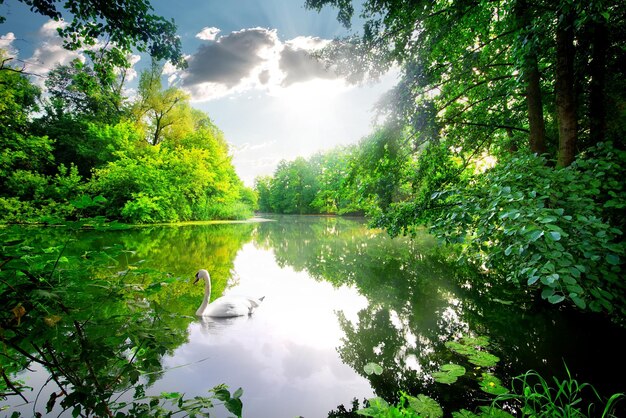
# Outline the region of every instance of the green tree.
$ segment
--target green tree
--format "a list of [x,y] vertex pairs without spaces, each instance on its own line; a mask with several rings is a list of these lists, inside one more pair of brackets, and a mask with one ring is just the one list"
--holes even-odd
[[261,212],[273,212],[273,209],[271,205],[270,195],[271,191],[271,186],[272,176],[261,176],[256,178],[255,179],[254,188],[258,196],[258,207]]
[[93,67],[76,59],[68,65],[61,65],[51,70],[45,83],[50,96],[45,105],[45,113],[33,126],[33,131],[51,138],[55,142],[53,154],[57,163],[69,166],[73,164],[77,166],[80,173],[84,178],[89,178],[93,169],[101,166],[112,159],[119,144],[107,141],[106,135],[102,136],[99,132],[106,131],[119,124],[127,115],[122,92],[126,70],[116,71],[110,68],[106,72],[96,73]]
[[[31,11],[56,20],[65,19],[69,25],[58,29],[59,33],[65,40],[64,47],[70,50],[86,49],[86,53],[97,63],[96,71],[105,70],[110,67],[128,67],[127,55],[135,48],[141,52],[147,52],[157,60],[168,60],[181,68],[185,65],[180,38],[176,35],[176,26],[173,20],[168,20],[151,12],[154,10],[148,0],[123,0],[115,2],[95,2],[87,0],[70,0],[63,2],[59,0],[19,0],[30,7]],[[93,49],[100,41],[104,46]],[[4,22],[6,18],[0,15],[0,23]],[[0,0],[1,5],[5,0]]]
[[302,214],[317,213],[317,211],[312,205],[319,189],[317,178],[319,168],[316,164],[309,162],[302,158],[298,158],[291,162],[281,161],[276,170],[271,184],[269,200],[270,200],[270,205],[274,212],[290,214]]
[[[598,130],[608,133],[607,124],[616,126],[621,116],[607,110],[605,103],[624,103],[623,91],[609,94],[606,89],[607,81],[622,85],[624,69],[616,64],[624,59],[623,42],[625,13],[619,2],[609,1],[594,3],[593,7],[582,1],[545,2],[540,0],[504,0],[500,1],[420,1],[416,2],[366,1],[361,16],[365,21],[362,35],[336,42],[327,52],[327,57],[346,63],[345,69],[357,78],[365,74],[378,75],[395,63],[402,67],[402,80],[390,101],[395,104],[403,122],[415,128],[415,139],[431,139],[432,132],[469,152],[479,153],[489,148],[516,149],[519,144],[535,152],[551,149],[561,166],[570,165],[581,144],[580,136],[599,138]],[[309,0],[307,6],[318,10],[326,4],[339,8],[339,19],[348,26],[354,11],[351,1]],[[592,124],[595,132],[589,134]]]
[[109,69],[104,73],[97,73],[93,67],[76,58],[69,65],[59,65],[48,73],[45,84],[50,97],[50,103],[47,108],[48,118],[54,118],[59,119],[67,115],[71,115],[76,118],[83,118],[94,122],[117,123],[124,114],[122,90],[127,72],[121,68],[119,76],[113,69]]
[[144,128],[146,132],[146,140],[152,145],[158,145],[168,137],[174,139],[179,138],[193,129],[191,114],[191,109],[188,102],[189,98],[188,94],[177,88],[171,87],[164,90],[161,81],[162,67],[154,61],[151,68],[143,72],[140,77],[137,101],[133,105],[133,114],[135,118]]

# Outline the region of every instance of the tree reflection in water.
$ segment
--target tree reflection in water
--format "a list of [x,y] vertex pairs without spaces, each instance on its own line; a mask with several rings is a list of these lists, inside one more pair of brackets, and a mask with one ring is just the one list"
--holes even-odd
[[[493,277],[488,278],[444,261],[431,237],[424,232],[413,239],[391,239],[382,232],[364,228],[363,222],[329,217],[279,217],[277,222],[260,225],[254,238],[258,245],[273,249],[279,264],[306,271],[318,280],[326,280],[338,287],[342,285],[355,286],[370,304],[358,313],[358,320],[349,320],[338,311],[338,320],[345,335],[338,350],[343,361],[369,380],[376,394],[389,401],[397,401],[400,389],[412,394],[422,393],[437,399],[448,412],[475,406],[486,397],[473,379],[461,379],[453,385],[436,384],[431,376],[442,364],[464,362],[461,357],[445,347],[445,343],[465,335],[485,335],[491,339],[490,351],[502,360],[494,367],[486,368],[508,384],[510,378],[531,369],[565,379],[564,360],[571,370],[578,370],[581,381],[587,381],[609,394],[620,389],[619,375],[626,371],[626,366],[620,366],[621,373],[612,374],[604,371],[612,368],[610,359],[619,357],[616,346],[601,348],[596,342],[617,334],[626,337],[626,332],[600,318],[585,316],[567,309],[557,310]],[[364,372],[365,365],[371,362],[381,365],[384,373],[368,375]],[[484,370],[468,364],[469,376],[479,376]]]
[[[9,229],[2,232],[2,268],[0,272],[0,297],[9,308],[0,313],[0,339],[2,343],[0,395],[11,398],[12,409],[27,416],[70,410],[74,416],[112,416],[122,412],[130,416],[155,415],[164,407],[192,412],[206,410],[217,396],[224,398],[223,387],[202,399],[186,400],[176,393],[163,397],[145,397],[145,389],[159,379],[162,373],[161,358],[186,341],[188,328],[202,289],[195,288],[189,279],[200,265],[213,269],[217,297],[227,285],[236,253],[251,236],[252,225],[240,225],[236,227],[220,226],[165,228],[100,232],[94,231],[71,232],[59,229]],[[34,367],[47,374],[42,387],[28,387],[37,380],[21,373]]]

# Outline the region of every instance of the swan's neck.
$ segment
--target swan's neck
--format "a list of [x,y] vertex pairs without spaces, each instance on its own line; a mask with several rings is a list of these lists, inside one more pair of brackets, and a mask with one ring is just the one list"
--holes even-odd
[[196,316],[201,316],[208,305],[210,300],[211,291],[211,287],[210,280],[206,280],[204,297],[202,303],[196,312]]

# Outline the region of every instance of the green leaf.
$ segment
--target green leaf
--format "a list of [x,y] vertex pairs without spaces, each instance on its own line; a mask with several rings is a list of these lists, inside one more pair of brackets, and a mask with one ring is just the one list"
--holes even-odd
[[371,362],[369,362],[364,366],[364,370],[367,375],[373,375],[371,374],[381,375],[383,371],[383,369],[379,364]]
[[236,399],[240,398],[243,394],[243,390],[242,388],[238,388],[232,395],[232,398],[236,398]]
[[553,288],[547,287],[545,288],[544,288],[541,294],[542,299],[546,299],[554,295],[555,291]]
[[506,387],[502,386],[501,382],[498,378],[493,375],[489,373],[483,373],[480,382],[480,388],[485,392],[494,395],[501,395],[509,392]]
[[544,232],[541,230],[537,230],[535,229],[528,233],[528,237],[530,241],[530,242],[534,242],[538,240],[540,237],[544,235]]
[[500,358],[490,353],[483,351],[477,351],[468,357],[468,361],[471,363],[481,367],[493,367],[499,362]]
[[570,297],[571,299],[576,305],[578,307],[581,309],[585,309],[586,308],[586,304],[585,300],[584,300],[578,296],[572,296],[570,293]]
[[619,265],[620,263],[620,257],[614,254],[607,254],[605,258],[607,262],[608,263],[612,265]]
[[548,237],[553,241],[558,241],[561,239],[561,235],[559,232],[555,231],[550,231],[546,237],[547,239]]
[[231,398],[230,396],[230,392],[226,389],[219,389],[214,391],[215,396],[218,400],[223,401],[227,401]]
[[474,414],[474,413],[464,409],[459,410],[461,411],[452,412],[452,417],[455,418],[478,418],[481,416]]
[[548,217],[540,218],[539,222],[544,224],[547,223],[555,222],[557,219],[556,217],[550,216],[546,216]]
[[513,245],[511,245],[507,247],[504,252],[506,256],[510,255],[512,251],[513,247]]
[[369,407],[362,409],[358,410],[356,414],[360,415],[374,417],[385,417],[384,413],[389,409],[389,404],[383,399],[379,397],[368,399]]
[[530,277],[527,282],[527,283],[529,286],[532,285],[538,281],[540,277],[541,276],[534,276]]
[[562,295],[554,294],[548,297],[548,301],[552,304],[557,304],[563,301],[566,298]]
[[433,399],[425,395],[421,394],[416,397],[408,397],[410,407],[422,417],[425,418],[439,418],[443,417],[443,411],[440,405]]
[[232,413],[237,417],[240,418],[242,415],[242,410],[243,406],[242,401],[238,398],[229,398],[224,404],[227,410]]
[[465,375],[466,371],[464,367],[456,364],[446,364],[441,366],[439,371],[432,374],[432,376],[436,382],[440,383],[449,384],[453,383],[457,381],[458,377]]

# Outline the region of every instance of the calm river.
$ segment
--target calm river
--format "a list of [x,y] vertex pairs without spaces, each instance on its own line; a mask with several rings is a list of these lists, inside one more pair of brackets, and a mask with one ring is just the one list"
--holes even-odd
[[[362,220],[327,217],[291,217],[244,223],[155,226],[115,231],[82,231],[70,236],[61,229],[5,229],[3,240],[21,235],[31,247],[54,247],[65,256],[55,269],[77,275],[107,277],[133,276],[135,281],[155,283],[145,297],[120,300],[87,298],[84,307],[78,295],[71,296],[76,310],[89,311],[93,318],[143,314],[152,317],[160,330],[156,340],[166,347],[142,378],[148,394],[177,391],[189,396],[206,395],[209,389],[224,382],[232,390],[243,387],[243,417],[262,418],[340,416],[340,404],[350,411],[353,400],[379,396],[393,401],[401,389],[412,394],[424,393],[440,401],[447,413],[463,408],[473,409],[479,399],[490,399],[469,376],[451,385],[434,382],[431,376],[442,364],[465,361],[444,345],[463,336],[485,336],[490,338],[489,352],[501,359],[495,366],[485,368],[508,384],[511,377],[532,368],[548,376],[565,374],[564,363],[580,381],[590,381],[605,395],[624,390],[625,363],[621,358],[626,332],[599,319],[553,308],[544,309],[543,303],[501,286],[491,286],[481,277],[469,279],[465,273],[436,256],[436,244],[426,233],[412,240],[387,238],[386,233],[367,229]],[[265,296],[264,302],[252,316],[225,320],[199,319],[193,315],[203,299],[203,285],[192,285],[194,273],[202,267],[210,271],[213,282],[213,299],[221,294]],[[29,403],[13,395],[0,400],[0,416],[18,411],[28,418],[38,411],[46,416],[46,403],[56,389],[44,367],[34,365],[15,375],[30,389],[23,393]],[[382,366],[382,375],[369,375],[363,370],[369,362]],[[211,416],[230,416],[220,405]],[[123,336],[123,328],[115,324],[109,333]],[[67,334],[53,333],[45,338],[67,338]],[[57,401],[53,416],[61,412]]]

